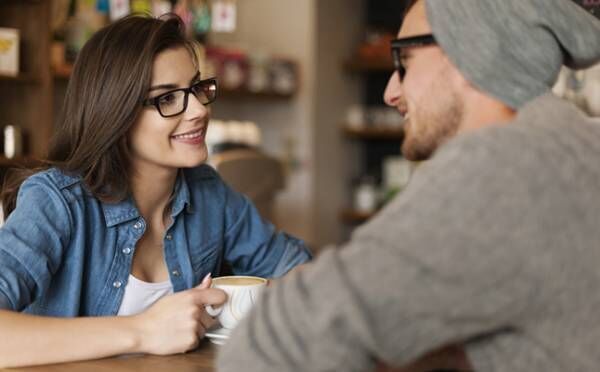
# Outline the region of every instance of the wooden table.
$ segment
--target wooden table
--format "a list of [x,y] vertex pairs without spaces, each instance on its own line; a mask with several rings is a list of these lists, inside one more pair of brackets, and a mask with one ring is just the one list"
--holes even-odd
[[214,363],[218,347],[208,341],[203,341],[197,350],[184,354],[165,356],[141,355],[132,355],[88,361],[20,368],[10,369],[0,369],[0,371],[5,372],[11,371],[14,372],[20,371],[35,372],[88,372],[92,371],[105,372],[124,372],[128,371],[145,372],[147,371],[152,372],[171,371],[182,372],[214,372]]

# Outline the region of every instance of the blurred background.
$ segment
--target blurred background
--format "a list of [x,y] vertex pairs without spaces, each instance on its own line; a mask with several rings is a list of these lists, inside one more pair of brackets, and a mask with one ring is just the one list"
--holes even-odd
[[[149,13],[157,16],[174,11],[186,22],[188,32],[202,44],[201,70],[204,77],[218,76],[221,94],[212,107],[212,119],[206,138],[210,153],[209,161],[231,185],[255,201],[262,213],[279,227],[306,240],[316,248],[345,241],[355,227],[366,221],[409,182],[411,173],[416,166],[402,158],[399,151],[403,136],[401,115],[383,104],[383,90],[392,71],[389,43],[398,30],[405,2],[401,0],[3,0],[0,4],[0,129],[0,176],[7,168],[17,165],[29,166],[44,156],[64,95],[74,60],[85,41],[99,28],[130,13]],[[600,117],[600,65],[586,71],[563,71],[553,92],[574,102],[591,115]]]

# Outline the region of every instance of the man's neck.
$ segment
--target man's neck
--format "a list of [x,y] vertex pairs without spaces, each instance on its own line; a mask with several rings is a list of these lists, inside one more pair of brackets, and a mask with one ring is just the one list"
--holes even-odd
[[497,100],[482,94],[465,107],[465,110],[462,123],[458,132],[464,132],[493,125],[503,125],[511,123],[516,117],[516,111]]

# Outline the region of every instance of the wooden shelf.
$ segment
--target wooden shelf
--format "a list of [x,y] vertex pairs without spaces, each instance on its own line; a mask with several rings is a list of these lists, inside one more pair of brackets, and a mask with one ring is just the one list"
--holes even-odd
[[29,167],[34,166],[40,164],[40,161],[34,158],[26,156],[24,157],[11,158],[7,158],[4,156],[0,156],[0,167],[20,167],[18,166]]
[[340,220],[347,224],[360,224],[365,222],[376,214],[378,212],[370,212],[372,213],[358,211],[351,209],[345,209],[340,212]]
[[355,128],[345,125],[342,128],[343,132],[347,137],[359,139],[372,140],[388,140],[393,141],[402,140],[404,137],[404,133],[403,128],[392,128],[381,126],[374,125],[372,126],[366,126],[362,128]]
[[[52,134],[54,113],[54,87],[50,67],[50,57],[52,34],[52,1],[44,0],[1,0],[0,5],[0,11],[3,27],[18,29],[22,46],[19,57],[20,74],[16,76],[0,76],[0,117],[4,125],[15,125],[22,129],[26,146],[29,150],[27,154],[34,158],[42,158],[47,152],[49,140]],[[29,166],[27,157],[15,159],[0,159],[0,164],[5,167],[24,165]]]
[[31,75],[23,74],[22,74],[15,76],[4,75],[0,74],[0,81],[16,82],[21,83],[34,83],[38,82],[39,79],[38,79]]

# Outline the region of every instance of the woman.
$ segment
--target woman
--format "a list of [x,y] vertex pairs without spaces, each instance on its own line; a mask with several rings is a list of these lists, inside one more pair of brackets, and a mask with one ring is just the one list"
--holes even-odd
[[131,352],[166,354],[183,352],[194,348],[214,321],[204,310],[205,305],[221,305],[227,298],[222,291],[210,288],[210,275],[218,275],[224,261],[231,266],[235,274],[277,277],[311,258],[301,241],[274,231],[273,225],[263,222],[249,201],[226,186],[210,166],[202,165],[208,155],[204,141],[209,118],[208,104],[216,99],[217,81],[200,76],[193,42],[186,39],[179,18],[157,19],[135,16],[118,21],[95,34],[80,52],[67,90],[63,115],[52,143],[47,168],[27,177],[17,177],[3,192],[6,220],[0,234],[0,367],[50,363],[95,358]]

